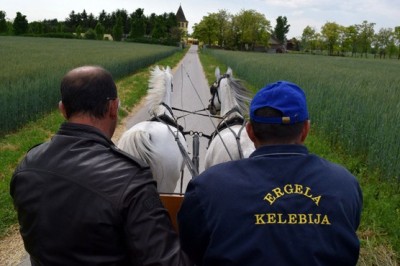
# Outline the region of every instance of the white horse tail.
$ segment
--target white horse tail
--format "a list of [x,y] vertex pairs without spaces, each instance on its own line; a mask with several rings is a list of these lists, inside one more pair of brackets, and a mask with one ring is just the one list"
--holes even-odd
[[159,186],[163,178],[163,167],[157,167],[157,163],[156,156],[154,152],[156,149],[152,142],[150,133],[144,130],[137,129],[135,130],[129,130],[124,133],[120,139],[118,143],[118,148],[145,162],[149,165],[154,178]]
[[128,130],[123,134],[118,143],[118,147],[128,153],[135,157],[140,159],[148,164],[151,168],[154,163],[154,159],[153,152],[154,148],[151,139],[150,135],[147,131],[141,130],[136,130],[130,131]]

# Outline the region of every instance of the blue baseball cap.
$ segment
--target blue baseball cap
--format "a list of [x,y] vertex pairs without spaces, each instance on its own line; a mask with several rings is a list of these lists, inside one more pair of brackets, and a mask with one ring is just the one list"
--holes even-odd
[[[305,121],[309,119],[305,94],[303,90],[295,84],[285,81],[278,81],[278,82],[269,84],[257,92],[253,98],[250,105],[250,116],[251,120],[259,123],[274,124],[292,124]],[[264,107],[268,107],[273,108],[282,112],[282,117],[266,117],[258,116],[255,114],[257,110]]]

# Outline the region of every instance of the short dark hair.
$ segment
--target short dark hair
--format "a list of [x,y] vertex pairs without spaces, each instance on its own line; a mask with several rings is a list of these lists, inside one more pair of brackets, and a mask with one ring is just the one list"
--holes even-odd
[[72,115],[80,113],[85,113],[96,118],[103,118],[108,110],[108,101],[117,98],[117,89],[110,72],[98,66],[84,66],[72,70],[65,75],[61,83],[60,92],[61,90],[61,96],[66,112],[67,119],[71,117]]
[[[305,122],[301,122],[292,124],[273,124],[261,123],[250,120],[253,130],[255,137],[262,142],[271,143],[283,143],[281,144],[289,143],[297,138],[301,133]],[[262,117],[282,117],[282,112],[276,109],[268,107],[264,107],[256,110],[255,115]]]

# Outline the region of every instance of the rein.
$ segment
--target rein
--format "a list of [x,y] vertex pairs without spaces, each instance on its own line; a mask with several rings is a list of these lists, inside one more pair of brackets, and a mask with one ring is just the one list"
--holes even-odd
[[[183,63],[182,65],[182,72],[185,71],[187,77],[188,77],[190,84],[204,108],[204,111],[208,109],[211,114],[205,115],[209,117],[211,122],[215,129],[214,138],[217,134],[220,138],[224,147],[228,154],[231,159],[233,159],[232,155],[230,154],[229,150],[221,136],[216,126],[211,118],[213,117],[220,118],[222,117],[211,116],[216,114],[217,111],[214,102],[215,97],[217,97],[219,103],[222,103],[218,92],[218,88],[222,79],[230,76],[229,74],[225,74],[220,77],[210,88],[210,93],[212,94],[212,98],[210,99],[210,103],[206,109],[205,106],[201,99],[201,98],[189,74],[186,69]],[[238,145],[237,145],[239,150],[240,158],[243,158],[243,154],[242,149],[240,143],[240,136],[245,124],[243,120],[242,127],[240,130],[238,135],[235,134],[229,126],[228,127],[234,134]],[[202,136],[209,138],[207,139],[212,139],[212,136],[207,136],[203,134]],[[234,111],[232,110],[228,113],[230,114]],[[188,112],[189,111],[181,110],[180,111]],[[202,114],[195,113],[199,115],[204,115]],[[222,119],[226,118],[226,114],[223,118]],[[223,120],[219,123],[220,125]],[[190,166],[189,169],[190,171]]]
[[[176,135],[171,128],[171,126],[175,126],[179,124],[171,118],[165,115],[161,117],[168,117],[171,122],[172,120],[175,125],[168,124],[166,121],[162,120],[160,116],[155,116],[153,121],[157,121],[166,124],[169,130],[174,137],[177,144],[186,164],[192,176],[193,177],[198,175],[198,172],[193,163],[191,159],[179,139],[178,131],[177,130]],[[183,132],[183,129],[180,125],[179,127],[182,128],[182,132],[179,128],[179,130],[184,136]]]
[[178,129],[181,134],[185,137],[188,133],[183,131],[183,127],[177,123],[176,119],[170,106],[161,101],[160,105],[164,106],[168,111],[171,115],[172,117],[169,116],[165,114],[159,116],[155,116],[149,121],[156,121],[165,124],[168,128],[168,129],[174,137],[177,144],[182,155],[184,159],[184,161],[190,172],[192,176],[193,177],[198,175],[198,171],[195,167],[191,159],[179,139],[178,131],[174,132],[171,128],[171,126]]
[[[197,113],[199,112],[209,110],[208,108],[200,109],[202,110],[192,111],[188,111],[183,109],[172,107],[172,110],[175,110],[183,112],[190,114],[193,114],[203,116],[209,117],[222,119],[222,117],[220,116],[204,114]],[[183,116],[179,116],[177,119],[187,116],[185,115]]]

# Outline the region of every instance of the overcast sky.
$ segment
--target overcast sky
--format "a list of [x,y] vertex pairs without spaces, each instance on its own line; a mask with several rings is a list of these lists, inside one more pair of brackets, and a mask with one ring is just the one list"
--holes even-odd
[[124,8],[130,14],[138,8],[143,8],[146,15],[167,13],[171,12],[176,13],[180,4],[188,21],[189,21],[189,32],[192,33],[192,26],[210,13],[215,13],[223,9],[233,15],[237,14],[243,9],[252,9],[264,15],[271,23],[273,28],[276,23],[276,18],[280,16],[286,16],[290,25],[288,37],[299,37],[306,26],[314,27],[319,33],[322,25],[328,22],[335,22],[343,26],[348,26],[361,23],[365,20],[376,23],[375,28],[376,33],[381,28],[393,28],[400,25],[400,0],[394,0],[270,0],[230,0],[222,1],[200,0],[165,0],[161,1],[151,0],[70,0],[66,1],[44,0],[0,0],[0,10],[5,11],[7,19],[14,20],[17,11],[26,16],[28,22],[39,21],[45,19],[57,19],[63,21],[68,17],[72,10],[79,14],[85,9],[87,13],[92,13],[96,18],[103,9],[108,13]]

